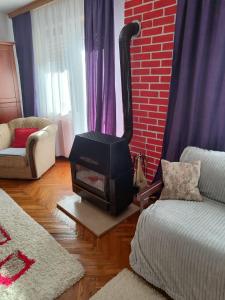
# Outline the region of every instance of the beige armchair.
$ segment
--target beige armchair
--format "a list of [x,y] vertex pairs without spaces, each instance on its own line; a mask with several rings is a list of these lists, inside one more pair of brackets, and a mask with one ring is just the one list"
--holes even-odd
[[[0,178],[9,178],[32,179],[37,179],[51,167],[55,162],[55,141],[57,129],[57,125],[45,118],[33,117],[29,117],[25,118],[21,118],[15,119],[6,124],[0,124]],[[14,128],[38,128],[40,130],[30,135],[27,141],[26,148],[10,148],[14,135]]]

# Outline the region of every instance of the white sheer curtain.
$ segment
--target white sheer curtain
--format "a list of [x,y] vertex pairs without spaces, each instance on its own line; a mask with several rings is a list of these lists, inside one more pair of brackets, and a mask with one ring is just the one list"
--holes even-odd
[[84,36],[84,0],[57,0],[49,4],[35,10],[31,12],[32,22],[32,28],[34,51],[34,63],[36,87],[36,111],[38,116],[45,116],[58,122],[59,127],[57,143],[57,155],[62,155],[68,157],[75,134],[81,133],[87,131],[86,95],[85,76],[85,59]]

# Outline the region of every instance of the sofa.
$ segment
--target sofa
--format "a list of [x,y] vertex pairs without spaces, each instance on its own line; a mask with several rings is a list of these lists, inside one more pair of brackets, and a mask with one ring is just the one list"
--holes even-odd
[[[42,174],[46,172],[55,162],[55,141],[57,129],[57,125],[45,118],[33,117],[28,117],[26,118],[18,118],[13,120],[6,124],[0,124],[0,178],[30,179],[35,179],[40,178]],[[10,146],[14,137],[14,132],[15,128],[38,128],[39,130],[29,136],[26,144],[26,148],[11,148]]]
[[130,264],[133,270],[153,285],[165,291],[172,299],[183,300],[220,300],[225,299],[225,152],[213,151],[209,151],[193,147],[187,147],[183,152],[180,158],[181,162],[201,161],[201,173],[199,181],[199,189],[203,198],[202,202],[178,200],[159,200],[142,212],[139,218],[135,234],[131,244]]

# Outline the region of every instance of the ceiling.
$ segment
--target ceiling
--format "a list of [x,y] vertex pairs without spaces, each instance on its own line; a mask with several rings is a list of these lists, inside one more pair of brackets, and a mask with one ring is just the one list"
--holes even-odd
[[30,3],[34,1],[32,0],[0,0],[0,12],[4,13],[8,13],[13,11],[19,8],[24,6],[25,5]]

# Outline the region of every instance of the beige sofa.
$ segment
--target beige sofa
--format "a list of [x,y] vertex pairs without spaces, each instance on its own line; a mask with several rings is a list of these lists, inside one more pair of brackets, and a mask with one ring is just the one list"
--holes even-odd
[[[57,129],[57,125],[45,118],[33,117],[29,117],[25,118],[21,118],[15,119],[6,124],[0,124],[0,178],[7,178],[34,179],[38,178],[50,168],[55,162],[55,141]],[[14,135],[14,128],[39,128],[40,130],[30,135],[27,141],[26,148],[10,148]]]

